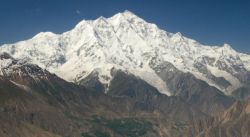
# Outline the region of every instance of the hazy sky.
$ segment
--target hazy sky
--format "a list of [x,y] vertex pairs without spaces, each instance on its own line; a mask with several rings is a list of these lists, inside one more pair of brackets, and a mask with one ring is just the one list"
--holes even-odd
[[223,43],[229,43],[235,50],[243,52],[250,53],[250,0],[170,0],[91,0],[0,0],[0,44],[7,43],[11,43],[30,38],[37,33],[43,31],[51,31],[55,33],[61,33],[71,29],[80,21],[84,19],[95,19],[100,16],[109,17],[119,12],[123,12],[125,10],[129,10],[149,22],[152,22],[156,24],[161,28],[169,32],[181,32],[183,35],[196,40],[204,44],[213,45],[223,45]]

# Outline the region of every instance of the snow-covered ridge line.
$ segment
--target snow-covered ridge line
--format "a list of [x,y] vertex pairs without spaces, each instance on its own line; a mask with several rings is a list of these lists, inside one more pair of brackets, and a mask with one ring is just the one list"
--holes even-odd
[[[79,23],[70,31],[60,34],[55,34],[51,32],[43,32],[38,34],[29,40],[18,42],[14,44],[6,44],[0,47],[0,52],[6,52],[15,58],[22,59],[46,69],[69,81],[80,80],[86,77],[93,71],[98,70],[99,78],[102,83],[108,84],[112,77],[110,74],[111,69],[114,68],[125,70],[141,78],[157,88],[161,92],[169,95],[170,93],[167,86],[149,65],[149,61],[156,58],[162,62],[170,62],[178,69],[184,72],[189,72],[198,78],[205,81],[209,84],[216,87],[224,92],[229,92],[240,87],[244,82],[242,76],[236,75],[250,70],[250,56],[245,54],[238,53],[227,44],[220,46],[211,46],[203,45],[196,41],[183,36],[179,33],[173,34],[160,29],[154,24],[148,23],[129,11],[116,14],[112,17],[108,18],[101,17],[95,20],[84,20]],[[217,81],[217,77],[222,77],[232,85],[220,85]],[[222,75],[216,76],[217,72]],[[197,68],[197,66],[202,66],[202,68]]]
[[19,60],[15,59],[9,55],[10,54],[3,52],[5,53],[0,53],[0,75],[3,76],[8,77],[12,77],[14,73],[14,75],[18,75],[20,77],[27,75],[28,75],[34,78],[39,77],[46,77],[48,73],[46,70],[42,69],[37,65],[33,64],[31,64],[23,60]]

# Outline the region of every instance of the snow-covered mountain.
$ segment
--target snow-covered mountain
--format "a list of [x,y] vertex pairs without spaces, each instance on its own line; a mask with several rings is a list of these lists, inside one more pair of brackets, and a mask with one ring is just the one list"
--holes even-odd
[[[199,79],[204,81],[210,85],[215,87],[227,94],[228,94],[245,85],[249,82],[250,60],[250,55],[242,54],[235,51],[227,44],[220,46],[211,46],[203,45],[196,41],[183,36],[179,33],[173,34],[160,29],[154,24],[145,21],[129,11],[117,14],[109,18],[101,17],[95,20],[83,20],[71,30],[62,34],[55,34],[51,32],[44,32],[40,33],[28,40],[22,41],[12,44],[5,44],[0,47],[0,52],[6,52],[15,58],[24,60],[42,67],[68,81],[72,81],[76,82],[85,78],[93,72],[97,72],[100,82],[108,86],[112,78],[111,70],[115,68],[139,77],[158,89],[162,93],[169,95],[175,93],[168,88],[168,82],[161,78],[157,72],[160,65],[166,62],[171,64],[177,69],[185,73],[190,73]],[[170,68],[169,71],[175,71]]]
[[0,53],[0,75],[6,77],[4,78],[21,79],[24,77],[30,77],[34,80],[39,77],[42,78],[46,78],[49,73],[48,71],[42,69],[37,65],[31,64],[27,62],[24,60],[19,60],[15,59],[8,54],[6,53]]

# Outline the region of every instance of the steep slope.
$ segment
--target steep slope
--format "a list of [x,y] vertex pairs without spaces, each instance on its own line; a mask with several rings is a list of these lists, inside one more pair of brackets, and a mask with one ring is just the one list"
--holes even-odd
[[[66,82],[62,79],[35,65],[19,60],[13,58],[9,55],[5,53],[0,55],[0,65],[3,73],[0,77],[0,132],[3,137],[36,136],[38,137],[51,136],[65,137],[72,136],[80,137],[85,136],[98,136],[125,137],[135,136],[166,137],[170,135],[173,137],[182,136],[186,128],[196,119],[202,119],[211,117],[201,112],[200,110],[187,104],[181,99],[177,97],[170,97],[159,93],[156,89],[137,77],[124,74],[122,71],[116,72],[114,75],[121,77],[128,77],[137,83],[133,88],[142,90],[134,90],[138,96],[128,96],[131,94],[124,94],[122,97],[114,95],[120,91],[112,83],[112,97],[100,92],[91,90],[73,83]],[[143,88],[147,90],[148,94],[144,94]],[[172,127],[175,125],[178,129]],[[144,85],[137,87],[137,85]]]
[[237,102],[228,109],[225,113],[218,118],[214,120],[205,126],[204,125],[204,121],[203,123],[199,123],[201,131],[200,132],[197,136],[198,137],[219,137],[223,136],[230,137],[246,137],[250,136],[250,111],[250,105],[249,100],[247,101],[241,102]]
[[179,70],[174,66],[171,63],[167,62],[160,63],[154,60],[148,64],[156,71],[158,76],[165,81],[171,91],[175,91],[171,94],[180,97],[187,102],[192,106],[196,106],[197,107],[203,112],[210,115],[214,113],[215,114],[223,113],[234,101],[235,100],[231,98],[226,96],[219,90],[214,87],[210,86],[205,82],[195,77],[190,73],[185,73]]
[[0,46],[0,52],[6,52],[17,58],[23,59],[29,62],[36,64],[61,77],[68,81],[74,81],[79,82],[93,72],[98,72],[98,80],[107,88],[112,78],[110,74],[111,69],[114,68],[127,71],[139,77],[158,89],[160,92],[168,95],[175,94],[175,89],[169,89],[167,85],[168,81],[164,81],[153,68],[156,67],[148,64],[154,60],[160,61],[154,65],[162,64],[164,62],[168,62],[175,66],[180,71],[191,74],[198,79],[200,79],[222,91],[226,94],[230,94],[235,90],[245,85],[249,84],[249,64],[250,56],[238,53],[226,44],[222,47],[214,46],[209,46],[203,45],[194,40],[182,36],[181,33],[172,34],[160,29],[154,24],[148,23],[129,11],[117,14],[112,17],[108,18],[101,17],[95,20],[82,21],[73,29],[62,34],[54,34],[50,32],[43,32],[38,34],[31,39],[13,44],[8,44]]

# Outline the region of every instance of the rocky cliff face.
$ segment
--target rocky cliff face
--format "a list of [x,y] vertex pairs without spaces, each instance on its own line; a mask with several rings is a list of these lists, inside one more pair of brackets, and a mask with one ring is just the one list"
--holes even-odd
[[[212,136],[219,137],[224,131],[224,128],[243,136],[249,135],[247,131],[248,127],[247,118],[248,120],[248,106],[243,103],[236,103],[227,110],[223,112],[222,111],[230,106],[229,102],[225,107],[225,100],[230,100],[228,96],[221,97],[221,92],[215,90],[210,96],[205,92],[194,92],[198,99],[206,96],[202,104],[196,103],[191,99],[181,95],[171,97],[161,93],[156,89],[138,77],[119,70],[113,70],[112,75],[114,78],[111,83],[108,93],[106,94],[93,87],[88,88],[65,81],[57,76],[46,71],[37,66],[13,58],[7,54],[2,54],[0,60],[13,60],[5,68],[6,75],[0,77],[0,121],[0,132],[3,137],[30,136],[54,136],[62,137],[73,136],[93,136],[128,137],[132,136],[169,137],[200,136],[204,134],[208,137]],[[239,122],[242,128],[230,129],[226,127],[238,117],[236,116],[240,116]],[[214,113],[219,109],[209,109],[212,111],[204,111],[203,106],[209,106],[209,108],[221,108],[220,113]],[[219,125],[222,130],[219,132],[215,131]],[[6,71],[15,68],[16,71]],[[234,123],[237,127],[239,125]]]
[[250,131],[249,121],[250,123],[249,106],[249,101],[244,101],[246,102],[235,102],[224,114],[217,117],[217,119],[212,121],[213,123],[208,125],[207,124],[205,128],[203,123],[202,125],[203,131],[199,133],[198,137],[210,137],[214,136],[215,137],[219,136],[236,137],[248,137],[250,134],[249,129]]
[[[168,97],[159,93],[156,89],[152,87],[147,91],[151,92],[151,89],[155,89],[153,93],[164,99],[161,99],[164,103],[159,102],[158,99],[146,101],[151,105],[147,106],[144,99],[140,98],[134,100],[131,96],[127,97],[127,95],[114,97],[105,95],[104,93],[83,87],[67,82],[35,65],[25,63],[21,63],[7,54],[1,56],[1,61],[5,62],[4,60],[11,60],[3,70],[5,75],[0,77],[0,92],[1,96],[0,109],[1,128],[0,132],[3,137],[24,136],[64,136],[79,136],[88,135],[105,134],[111,136],[123,136],[125,132],[129,136],[133,135],[159,136],[159,127],[155,127],[158,118],[163,117],[170,117],[174,116],[167,112],[170,112],[187,110],[191,109],[183,102],[175,99],[168,99]],[[176,102],[175,106],[180,106],[174,108],[165,106],[169,106],[171,102]],[[189,120],[194,113],[190,113],[190,116],[185,116],[184,120]],[[152,99],[155,95],[149,93],[148,97]],[[118,89],[113,89],[114,93],[118,93]],[[204,114],[200,113],[201,117]],[[177,115],[175,119],[178,119]]]

